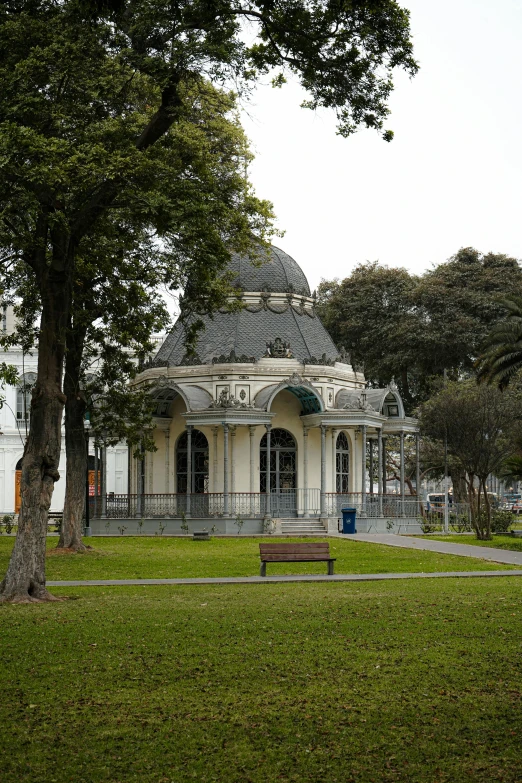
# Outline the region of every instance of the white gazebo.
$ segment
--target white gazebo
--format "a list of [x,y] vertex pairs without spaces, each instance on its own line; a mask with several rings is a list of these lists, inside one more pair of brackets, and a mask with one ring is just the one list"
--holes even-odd
[[[138,385],[147,389],[154,403],[156,451],[146,453],[131,466],[130,493],[104,497],[92,531],[104,532],[112,519],[138,520],[142,533],[158,529],[166,533],[210,529],[217,533],[322,532],[336,530],[341,507],[348,505],[357,507],[359,529],[385,530],[418,518],[418,498],[405,495],[404,468],[404,438],[417,435],[416,421],[406,416],[399,392],[393,383],[385,389],[367,389],[363,373],[353,368],[345,351],[338,350],[318,317],[306,277],[295,261],[281,250],[272,247],[266,262],[258,266],[236,254],[229,265],[241,293],[242,309],[222,310],[211,317],[205,317],[195,354],[186,354],[183,326],[178,322],[150,363],[135,380]],[[386,439],[390,435],[400,436],[401,478],[399,494],[387,495],[384,472]]]

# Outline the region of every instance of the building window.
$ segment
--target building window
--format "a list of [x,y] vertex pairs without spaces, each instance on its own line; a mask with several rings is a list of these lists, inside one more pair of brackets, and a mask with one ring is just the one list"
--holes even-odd
[[20,427],[26,425],[29,427],[31,400],[32,390],[37,378],[36,373],[26,373],[21,377],[21,382],[17,390],[16,415],[17,425]]
[[338,435],[336,445],[336,492],[341,493],[349,493],[349,473],[350,451],[348,439],[345,433],[342,432]]
[[[192,467],[191,485],[190,492],[198,494],[208,492],[209,476],[209,448],[207,439],[203,433],[196,429],[192,429],[191,447]],[[176,453],[177,493],[187,493],[188,437],[186,430],[178,439]]]
[[[284,429],[276,428],[271,431],[270,464],[270,491],[277,493],[281,491],[296,489],[296,458],[297,452],[296,443],[292,435]],[[267,434],[264,434],[260,444],[260,491],[263,493],[267,491]]]

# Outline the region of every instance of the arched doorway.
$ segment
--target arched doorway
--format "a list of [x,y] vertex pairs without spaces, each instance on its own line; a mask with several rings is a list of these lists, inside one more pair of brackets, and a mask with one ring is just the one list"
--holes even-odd
[[[191,440],[191,486],[189,490],[190,494],[200,494],[208,492],[209,478],[209,450],[208,441],[205,435],[197,429],[193,429]],[[187,493],[188,471],[188,436],[186,430],[179,438],[177,444],[176,455],[177,494]]]
[[21,496],[20,485],[21,487],[22,458],[16,463],[15,474],[15,510],[14,508],[15,514],[19,513],[21,505]]
[[350,454],[350,450],[348,438],[344,432],[342,432],[337,436],[336,447],[336,493],[349,493],[349,476]]
[[[267,433],[263,437],[260,444],[260,491],[264,493],[269,491],[271,495],[271,510],[274,515],[285,514],[295,515],[297,510],[296,494],[297,482],[297,446],[294,438],[286,429],[276,428],[271,431],[270,452],[270,469],[267,471]],[[269,485],[267,489],[267,480],[269,476]]]

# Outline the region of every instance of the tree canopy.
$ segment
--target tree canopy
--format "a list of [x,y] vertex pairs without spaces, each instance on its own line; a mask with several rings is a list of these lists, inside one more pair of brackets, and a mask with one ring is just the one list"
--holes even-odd
[[412,275],[404,268],[388,268],[376,262],[358,265],[343,281],[323,281],[319,288],[319,308],[321,316],[335,341],[350,350],[354,363],[364,363],[365,374],[370,384],[384,386],[395,376],[407,408],[411,412],[437,388],[437,379],[445,375],[454,379],[474,374],[475,364],[492,326],[505,312],[502,301],[508,291],[522,291],[522,270],[518,260],[502,254],[489,253],[483,254],[473,248],[463,248],[447,261],[419,276]]

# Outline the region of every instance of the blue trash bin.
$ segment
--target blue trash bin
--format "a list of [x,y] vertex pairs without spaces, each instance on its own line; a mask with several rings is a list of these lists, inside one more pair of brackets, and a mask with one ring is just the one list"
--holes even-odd
[[342,520],[342,534],[354,534],[357,532],[355,527],[356,521],[356,508],[352,507],[346,507],[341,509],[343,519]]

